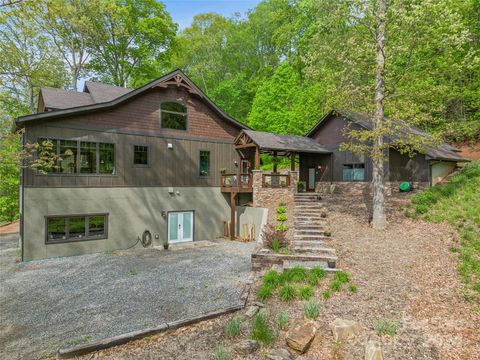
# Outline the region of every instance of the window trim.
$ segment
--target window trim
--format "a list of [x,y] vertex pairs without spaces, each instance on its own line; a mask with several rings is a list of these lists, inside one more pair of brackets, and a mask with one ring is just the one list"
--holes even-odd
[[[200,149],[199,152],[199,158],[198,168],[199,172],[198,173],[198,177],[202,179],[211,178],[212,169],[211,168],[211,153],[213,153],[209,150],[204,150]],[[204,152],[208,152],[209,154],[208,160],[209,158],[208,165],[208,174],[206,175],[201,175],[201,153]]]
[[[345,182],[365,182],[366,180],[366,163],[362,162],[363,163],[342,163],[342,181]],[[354,179],[350,180],[345,180],[343,177],[343,171],[345,166],[347,166],[349,165],[353,166],[352,170],[356,168],[356,167],[356,165],[363,165],[363,167],[357,167],[357,168],[361,168],[364,169],[363,179],[359,180]]]
[[[162,130],[166,130],[183,132],[187,132],[189,129],[189,109],[187,105],[187,104],[182,101],[169,100],[165,100],[165,101],[160,102],[160,120],[159,118],[160,124],[160,129]],[[185,129],[175,129],[163,127],[162,114],[164,112],[174,114],[186,115],[185,125]],[[164,104],[165,103],[176,103],[181,105],[186,108],[185,113],[183,113],[166,110],[162,110],[162,104]]]
[[[78,214],[56,215],[48,215],[44,216],[45,226],[45,245],[60,244],[77,242],[99,240],[103,240],[108,239],[108,229],[109,213],[86,213],[82,214]],[[85,217],[85,232],[86,236],[80,239],[68,239],[52,240],[48,239],[48,219],[65,219],[74,218],[77,217]],[[105,228],[104,235],[100,236],[88,236],[89,230],[88,222],[89,218],[95,216],[104,216],[105,220]],[[65,221],[65,235],[69,234],[69,221]]]
[[[76,173],[63,173],[59,172],[60,168],[60,164],[57,160],[57,167],[56,172],[46,173],[44,174],[37,170],[34,170],[34,176],[58,176],[75,177],[73,176],[83,177],[87,176],[94,177],[98,176],[101,177],[114,177],[118,176],[118,162],[118,155],[117,151],[118,146],[117,142],[109,141],[94,140],[78,139],[71,139],[59,137],[51,136],[36,136],[34,141],[38,144],[40,139],[44,139],[58,142],[57,143],[57,157],[61,156],[60,155],[60,141],[77,141],[76,168]],[[80,142],[92,142],[96,143],[96,168],[99,172],[100,160],[99,145],[100,143],[107,144],[114,144],[114,166],[115,170],[112,174],[88,173],[80,173]]]
[[[133,150],[132,155],[133,159],[132,160],[133,167],[143,168],[147,168],[150,167],[151,163],[151,146],[146,144],[133,144],[132,146]],[[146,147],[147,149],[147,164],[135,164],[135,146],[139,146]]]

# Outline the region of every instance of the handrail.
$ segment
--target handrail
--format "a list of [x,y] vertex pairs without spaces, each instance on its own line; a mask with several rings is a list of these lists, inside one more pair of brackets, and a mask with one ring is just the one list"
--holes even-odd
[[262,186],[266,188],[286,187],[290,186],[290,174],[285,174],[275,173],[265,174],[266,173],[262,174]]
[[[250,173],[238,174],[230,173],[228,174],[222,174],[221,177],[221,186],[224,187],[230,187],[251,188],[252,186],[252,174]],[[240,177],[240,181],[238,183],[237,178]]]

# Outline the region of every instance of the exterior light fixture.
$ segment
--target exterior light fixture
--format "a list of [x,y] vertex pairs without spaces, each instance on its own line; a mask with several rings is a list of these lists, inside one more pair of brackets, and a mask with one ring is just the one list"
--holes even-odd
[[168,149],[173,149],[173,144],[172,143],[168,143],[167,146]]

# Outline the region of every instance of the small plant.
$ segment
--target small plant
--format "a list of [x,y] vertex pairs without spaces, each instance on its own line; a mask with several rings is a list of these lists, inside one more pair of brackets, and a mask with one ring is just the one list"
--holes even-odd
[[274,253],[278,253],[280,249],[280,244],[278,240],[279,239],[273,239],[272,245],[274,252]]
[[304,181],[298,181],[297,186],[297,191],[300,192],[304,192],[306,187],[306,182]]
[[329,229],[325,230],[323,231],[325,232],[323,232],[325,236],[330,237],[332,233],[331,230],[327,230]]
[[309,300],[313,295],[313,289],[311,286],[307,285],[306,285],[299,288],[299,297],[304,300]]
[[352,284],[350,284],[348,288],[348,290],[352,293],[357,293],[358,291],[358,289],[356,285]]
[[231,360],[232,358],[232,354],[224,347],[220,345],[214,348],[214,359],[217,360]]
[[225,328],[226,335],[229,337],[233,337],[232,338],[237,336],[240,335],[241,331],[241,324],[242,326],[241,319],[239,318],[234,318],[228,322]]
[[287,312],[283,311],[283,312],[278,313],[277,318],[277,324],[279,329],[282,330],[286,330],[288,326],[288,324],[290,320],[289,314]]
[[284,207],[288,204],[287,203],[285,200],[281,200],[281,202],[280,200],[278,204],[279,206],[280,207]]
[[271,297],[275,288],[273,285],[267,284],[263,284],[257,292],[257,298],[262,301],[263,301]]
[[251,339],[256,340],[264,344],[269,344],[273,342],[276,338],[276,334],[270,326],[268,322],[268,316],[263,312],[259,312],[254,316],[252,320],[251,333]]
[[278,220],[276,221],[280,221],[283,222],[287,220],[287,216],[284,214],[278,214],[276,218]]
[[286,212],[286,208],[284,207],[278,207],[276,210],[277,214],[285,214]]
[[282,223],[282,224],[276,226],[275,229],[277,231],[286,232],[288,230],[288,226]]
[[378,336],[387,335],[391,337],[395,336],[397,331],[397,327],[396,323],[385,318],[381,318],[375,321],[374,322],[374,328]]
[[164,239],[163,242],[163,247],[166,251],[167,249],[168,251],[169,245],[168,239]]
[[319,266],[315,266],[310,270],[311,274],[315,276],[319,279],[323,279],[326,275],[326,271],[320,267]]
[[304,308],[305,316],[309,319],[310,319],[314,320],[318,318],[319,314],[320,304],[316,301],[312,299],[305,303]]
[[132,269],[129,269],[129,274],[132,276],[138,275],[138,270],[134,268],[130,268]]
[[337,292],[341,291],[343,283],[337,280],[332,280],[329,286],[329,287],[331,291]]
[[280,298],[280,300],[286,302],[290,301],[294,299],[296,295],[296,291],[294,287],[290,285],[287,284],[280,288],[280,294],[279,292]]
[[331,296],[331,294],[329,290],[326,290],[322,292],[322,296],[325,301],[329,299]]
[[340,282],[342,284],[346,283],[350,281],[350,275],[347,273],[343,271],[339,271],[334,274],[333,280],[336,281]]
[[287,281],[289,281],[297,283],[305,281],[307,277],[307,270],[304,268],[299,266],[295,266],[295,267],[289,269],[285,269],[283,273],[283,275]]
[[309,273],[307,279],[308,284],[311,286],[317,286],[319,284],[319,280],[318,277],[311,273]]
[[280,248],[286,247],[288,244],[288,242],[286,238],[286,233],[283,231],[279,231],[271,224],[266,224],[262,232],[262,238],[264,246],[268,248],[273,249],[273,242],[275,239],[279,242]]
[[280,251],[281,254],[288,254],[288,252],[289,252],[287,247],[283,247],[285,248],[281,248]]
[[263,278],[263,284],[266,285],[270,285],[274,287],[281,283],[282,277],[280,273],[273,269],[272,269],[265,273],[265,274]]

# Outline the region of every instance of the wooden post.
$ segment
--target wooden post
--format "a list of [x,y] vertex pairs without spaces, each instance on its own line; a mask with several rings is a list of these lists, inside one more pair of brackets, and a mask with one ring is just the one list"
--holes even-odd
[[295,156],[296,154],[292,152],[290,156],[291,158],[291,171],[295,171]]
[[235,192],[231,192],[230,203],[231,201],[231,212],[230,231],[230,238],[231,240],[235,240],[235,230],[236,210],[236,204],[235,202],[236,194]]
[[273,161],[274,159],[273,173],[277,173],[277,167],[278,169],[277,162],[277,153],[275,150],[273,153],[274,158]]
[[260,151],[258,146],[256,146],[255,151],[255,170],[260,170]]

